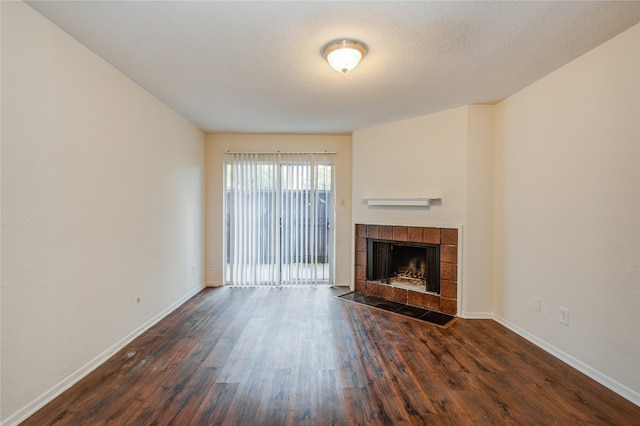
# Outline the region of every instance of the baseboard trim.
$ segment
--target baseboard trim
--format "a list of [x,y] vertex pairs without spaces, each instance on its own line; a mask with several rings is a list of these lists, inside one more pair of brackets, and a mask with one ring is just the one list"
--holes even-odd
[[489,319],[493,320],[495,318],[494,317],[493,313],[487,312],[463,312],[458,316],[465,319]]
[[[205,287],[214,288],[218,287],[222,287],[226,284],[220,283],[210,282],[206,282],[205,285]],[[337,283],[332,285],[335,287],[339,287],[350,288],[350,285],[345,283]],[[297,285],[291,285],[294,286],[299,286]]]
[[201,287],[193,290],[173,304],[143,324],[135,330],[107,349],[80,368],[46,391],[40,396],[20,409],[16,412],[0,423],[0,426],[14,426],[18,425],[61,394],[86,376],[102,364],[110,357],[176,309],[204,288],[202,284]]
[[492,318],[497,322],[539,347],[584,374],[621,396],[640,407],[640,393],[633,390],[622,384],[557,348],[518,326],[499,316],[495,315]]

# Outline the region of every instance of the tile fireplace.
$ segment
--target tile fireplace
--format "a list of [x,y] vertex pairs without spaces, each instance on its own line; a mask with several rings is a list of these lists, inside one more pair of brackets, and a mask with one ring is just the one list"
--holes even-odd
[[453,315],[457,315],[458,228],[443,228],[355,224],[355,291],[397,302]]

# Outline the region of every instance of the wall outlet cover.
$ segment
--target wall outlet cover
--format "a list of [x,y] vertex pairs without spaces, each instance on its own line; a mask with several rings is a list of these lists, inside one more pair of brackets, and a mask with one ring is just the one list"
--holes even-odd
[[564,325],[568,325],[569,321],[569,309],[565,307],[560,307],[560,323]]

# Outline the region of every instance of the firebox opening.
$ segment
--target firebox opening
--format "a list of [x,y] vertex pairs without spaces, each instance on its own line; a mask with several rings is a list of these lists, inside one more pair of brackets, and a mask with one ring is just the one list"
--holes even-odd
[[368,253],[367,258],[367,280],[381,282],[390,285],[439,294],[440,290],[440,276],[439,245],[411,243],[403,243],[391,241],[368,239],[367,246]]

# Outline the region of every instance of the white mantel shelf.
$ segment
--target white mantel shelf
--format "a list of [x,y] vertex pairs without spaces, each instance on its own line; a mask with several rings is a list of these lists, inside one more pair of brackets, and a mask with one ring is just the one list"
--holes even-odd
[[379,197],[368,197],[362,199],[370,206],[397,206],[420,207],[426,207],[430,206],[431,202],[435,200],[439,200],[442,198],[436,197],[389,197],[385,198]]

